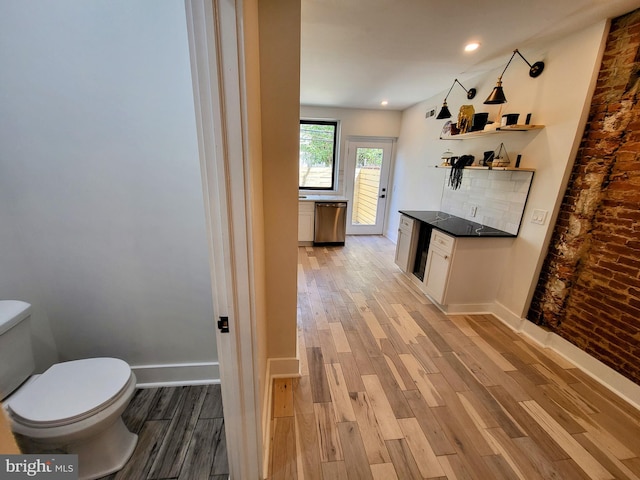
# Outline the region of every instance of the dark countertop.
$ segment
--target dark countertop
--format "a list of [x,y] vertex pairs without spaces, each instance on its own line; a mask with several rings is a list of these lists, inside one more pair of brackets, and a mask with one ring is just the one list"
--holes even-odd
[[415,211],[399,210],[400,213],[417,220],[426,223],[439,230],[455,237],[500,237],[515,238],[516,235],[471,221],[440,211]]

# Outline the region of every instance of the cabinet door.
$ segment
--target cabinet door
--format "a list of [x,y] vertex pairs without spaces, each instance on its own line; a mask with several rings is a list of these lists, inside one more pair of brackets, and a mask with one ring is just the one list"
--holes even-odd
[[408,273],[412,268],[415,257],[415,249],[417,229],[416,221],[402,214],[400,221],[396,246],[395,262],[401,269],[403,271]]
[[395,263],[400,267],[402,271],[407,272],[408,270],[409,259],[411,243],[411,235],[406,233],[402,229],[398,229],[398,234],[396,248]]
[[451,260],[451,254],[445,252],[439,249],[430,248],[428,255],[424,279],[424,289],[436,302],[443,304],[447,286]]
[[314,238],[314,219],[315,211],[314,213],[315,204],[312,202],[300,202],[299,205],[298,242],[312,242]]

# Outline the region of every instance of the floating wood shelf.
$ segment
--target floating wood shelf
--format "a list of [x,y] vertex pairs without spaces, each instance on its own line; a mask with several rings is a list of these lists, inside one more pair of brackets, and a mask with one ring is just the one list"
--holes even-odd
[[[499,166],[495,167],[483,166],[467,166],[463,168],[466,170],[483,170],[506,171],[516,171],[535,172],[535,169],[529,168],[519,168],[508,166]],[[453,168],[449,165],[435,165],[435,168],[440,168],[449,169]]]
[[511,125],[499,127],[494,130],[484,130],[455,135],[445,136],[440,137],[441,140],[461,140],[481,137],[500,133],[511,132],[525,132],[535,130],[539,130],[546,127],[543,125]]

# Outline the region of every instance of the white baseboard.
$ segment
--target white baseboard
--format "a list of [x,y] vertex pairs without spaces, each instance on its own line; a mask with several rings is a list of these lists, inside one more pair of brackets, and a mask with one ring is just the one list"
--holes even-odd
[[265,396],[263,400],[262,425],[263,439],[263,477],[265,480],[268,476],[269,459],[271,435],[271,415],[273,392],[273,381],[277,378],[298,378],[301,376],[300,371],[300,362],[299,358],[271,358],[267,360],[267,370],[266,374],[267,388],[265,388]]
[[429,299],[432,300],[433,304],[437,307],[444,313],[447,315],[476,314],[476,315],[485,314],[489,314],[493,313],[493,304],[463,304],[445,305],[441,305],[431,299],[428,294],[426,294]]
[[197,385],[220,383],[220,371],[218,362],[202,362],[198,363],[168,364],[131,366],[131,367],[136,376],[138,388]]
[[555,333],[547,330],[526,319],[521,318],[501,304],[496,302],[492,313],[501,321],[516,332],[526,336],[544,348],[549,348],[564,358],[598,382],[625,400],[636,408],[640,410],[640,386],[619,373]]

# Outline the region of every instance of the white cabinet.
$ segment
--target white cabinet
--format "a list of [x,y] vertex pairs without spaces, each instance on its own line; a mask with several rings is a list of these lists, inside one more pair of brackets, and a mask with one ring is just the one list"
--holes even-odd
[[514,239],[510,237],[453,237],[435,229],[432,232],[422,288],[424,292],[446,312],[451,313],[480,310],[495,301],[509,251]]
[[315,202],[310,202],[307,201],[303,202],[299,202],[298,243],[311,244],[314,238],[315,212]]
[[395,262],[401,270],[407,273],[411,272],[415,256],[415,251],[417,239],[418,228],[416,228],[416,221],[409,217],[402,215],[400,221],[396,246]]
[[432,232],[423,283],[424,283],[424,290],[437,302],[441,304],[445,303],[445,295],[449,279],[452,252],[455,246],[456,239],[434,229]]

